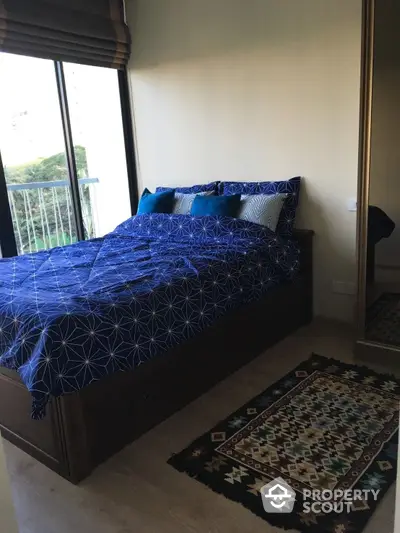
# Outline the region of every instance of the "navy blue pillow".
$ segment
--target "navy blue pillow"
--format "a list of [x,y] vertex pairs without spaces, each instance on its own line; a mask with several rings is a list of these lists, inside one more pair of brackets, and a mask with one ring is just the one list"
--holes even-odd
[[[207,184],[197,184],[192,186],[186,187],[178,187],[174,188],[176,192],[187,194],[196,194],[202,192],[214,192],[216,195],[219,182],[215,181],[216,182],[211,182]],[[156,188],[156,192],[161,192],[173,189],[171,187],[163,187],[161,186]]]
[[197,195],[194,200],[191,209],[191,215],[198,216],[211,216],[215,215],[236,217],[239,211],[241,194],[233,194],[235,195],[217,196],[201,196]]
[[175,192],[173,189],[168,191],[152,193],[146,188],[143,192],[142,196],[139,203],[137,214],[160,213],[171,213],[173,208],[174,198]]
[[276,233],[286,237],[292,235],[295,218],[296,210],[299,200],[301,177],[295,177],[286,181],[264,182],[220,182],[218,188],[219,195],[230,195],[240,193],[244,195],[267,194],[267,195],[281,193],[286,193],[287,195],[283,205],[276,229]]

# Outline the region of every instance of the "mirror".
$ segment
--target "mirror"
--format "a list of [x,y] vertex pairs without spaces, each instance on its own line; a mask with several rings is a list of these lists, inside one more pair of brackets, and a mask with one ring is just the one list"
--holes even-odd
[[364,36],[364,61],[362,77],[358,214],[359,219],[358,232],[358,318],[360,343],[371,348],[381,346],[388,349],[400,350],[400,149],[399,145],[400,111],[399,100],[400,86],[400,2],[374,2],[370,0],[366,6]]

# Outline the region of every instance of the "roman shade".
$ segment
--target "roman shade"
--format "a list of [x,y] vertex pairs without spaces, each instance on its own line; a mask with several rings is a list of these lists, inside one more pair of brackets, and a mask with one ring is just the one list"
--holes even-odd
[[130,33],[125,21],[123,0],[0,0],[0,51],[14,53],[56,60],[119,68],[128,62],[130,51]]

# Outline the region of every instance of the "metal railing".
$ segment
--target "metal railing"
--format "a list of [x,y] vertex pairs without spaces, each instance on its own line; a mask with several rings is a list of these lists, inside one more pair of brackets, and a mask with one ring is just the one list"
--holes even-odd
[[[59,180],[57,181],[34,182],[19,184],[8,184],[7,187],[17,246],[19,254],[29,253],[57,246],[66,245],[77,241],[77,234],[74,221],[70,187],[68,180]],[[99,182],[98,178],[87,178],[78,179],[85,234],[86,239],[96,236],[95,220],[97,215],[96,200],[96,189],[95,184]]]

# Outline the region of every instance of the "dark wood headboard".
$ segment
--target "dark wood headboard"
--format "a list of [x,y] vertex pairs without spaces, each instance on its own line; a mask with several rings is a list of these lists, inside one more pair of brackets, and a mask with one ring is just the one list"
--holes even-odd
[[312,286],[313,274],[313,242],[314,232],[313,230],[299,229],[294,229],[293,234],[293,238],[299,243],[300,251],[300,275],[308,279]]

